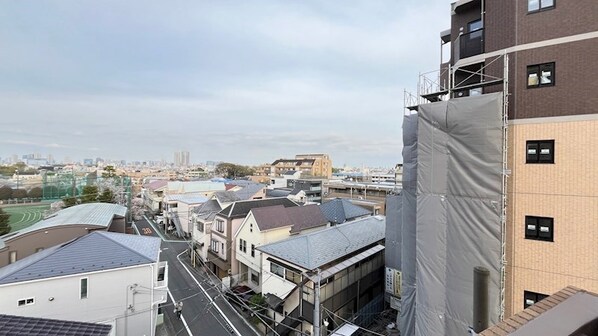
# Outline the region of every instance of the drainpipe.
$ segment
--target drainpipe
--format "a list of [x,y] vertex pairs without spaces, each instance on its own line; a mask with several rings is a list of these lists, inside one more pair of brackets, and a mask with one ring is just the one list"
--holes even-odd
[[487,268],[480,266],[474,267],[473,308],[473,328],[476,333],[479,333],[488,328],[489,318],[489,297],[488,293],[489,279],[490,272]]

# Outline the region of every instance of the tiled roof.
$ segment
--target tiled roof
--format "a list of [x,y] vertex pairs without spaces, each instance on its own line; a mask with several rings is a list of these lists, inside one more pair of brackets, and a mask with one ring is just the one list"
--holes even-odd
[[350,254],[363,248],[376,243],[385,238],[385,229],[386,221],[384,216],[373,216],[349,222],[311,233],[297,236],[256,248],[265,253],[276,257],[307,270],[313,270]]
[[235,192],[230,190],[225,190],[227,191],[219,191],[215,193],[214,194],[215,197],[221,202],[225,203],[237,201],[241,200],[242,199],[238,197]]
[[206,202],[200,206],[193,209],[193,213],[197,214],[199,218],[204,220],[205,221],[213,220],[213,219],[218,212],[222,210],[217,200],[213,199]]
[[291,233],[299,232],[306,229],[327,225],[328,221],[320,209],[318,205],[313,204],[304,206],[287,208],[287,212],[293,223],[293,227],[291,229]]
[[293,189],[287,188],[276,188],[274,189],[266,189],[266,196],[269,197],[285,197],[291,194],[292,190]]
[[0,269],[0,285],[4,284],[91,272],[153,263],[158,260],[161,240],[157,238],[100,231],[96,231],[75,239],[63,244],[52,247],[32,255]]
[[254,196],[255,194],[266,187],[266,185],[257,183],[249,183],[244,186],[243,189],[234,192],[237,197],[241,200],[247,200]]
[[573,335],[577,336],[588,335],[596,335],[598,331],[598,294],[585,291],[573,286],[569,286],[542,300],[513,316],[481,332],[479,336],[502,336],[506,335],[521,336],[534,336],[538,335],[547,336]]
[[327,225],[328,222],[317,205],[313,205],[293,207],[286,208],[282,205],[281,205],[258,208],[251,210],[252,213],[260,230],[264,231],[287,226],[292,226],[290,232],[292,233],[311,228]]
[[111,334],[112,326],[104,324],[83,322],[59,320],[41,318],[18,316],[0,314],[0,336],[107,336]]
[[225,190],[225,186],[223,182],[201,181],[190,181],[186,182],[176,181],[169,181],[167,187],[169,191],[177,193],[186,193],[201,192],[216,191]]
[[257,200],[237,201],[222,210],[219,214],[229,218],[245,217],[252,209],[262,207],[278,205],[282,205],[286,207],[298,206],[296,203],[286,198],[269,198],[265,199]]
[[322,211],[328,220],[332,223],[336,224],[343,223],[348,220],[371,214],[372,213],[368,210],[359,206],[355,205],[348,200],[340,198],[337,198],[321,204],[320,207]]
[[167,185],[169,181],[167,180],[156,180],[146,184],[145,187],[147,189],[154,191]]
[[1,237],[5,242],[27,233],[35,231],[63,225],[90,225],[108,227],[112,222],[114,216],[124,217],[127,211],[126,207],[120,205],[109,203],[89,203],[74,206],[61,210],[49,218],[41,221],[27,228],[7,234]]

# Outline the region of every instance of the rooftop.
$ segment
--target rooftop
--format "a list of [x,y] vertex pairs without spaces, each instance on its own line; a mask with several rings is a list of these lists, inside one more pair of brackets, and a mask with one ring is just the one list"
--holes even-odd
[[0,237],[3,241],[7,241],[30,232],[36,231],[58,226],[71,225],[90,225],[107,227],[111,224],[114,217],[117,216],[124,217],[127,211],[126,207],[120,205],[109,203],[89,203],[87,204],[82,204],[70,207],[59,211],[50,217],[24,229],[18,231],[12,232]]
[[179,202],[189,204],[205,203],[208,199],[209,198],[207,198],[201,194],[195,193],[187,193],[185,194],[174,194],[168,195],[164,197],[164,202]]
[[364,216],[370,215],[371,211],[359,206],[355,205],[350,201],[345,199],[337,198],[321,204],[320,208],[324,215],[331,223],[336,224],[343,223],[349,220]]
[[204,192],[225,190],[225,186],[223,182],[201,181],[191,181],[187,182],[175,181],[169,181],[167,187],[169,191],[177,193],[183,193]]
[[257,208],[278,205],[282,205],[286,207],[291,207],[298,206],[296,203],[286,198],[269,198],[267,199],[239,201],[238,201],[231,204],[218,213],[226,217],[232,218],[245,217],[252,209]]
[[291,232],[298,232],[305,229],[327,225],[328,222],[317,205],[311,205],[296,207],[284,207],[282,204],[273,206],[258,208],[251,210],[252,213],[260,230],[264,231],[283,227],[292,226]]
[[386,221],[384,216],[373,216],[338,225],[308,234],[295,236],[284,240],[268,244],[257,248],[262,252],[281,259],[307,270],[314,270],[384,239],[385,235],[385,231]]
[[59,320],[41,318],[18,316],[0,314],[0,336],[15,336],[13,335],[23,336],[107,336],[111,334],[112,326],[103,324],[83,322]]
[[86,235],[56,246],[41,251],[7,266],[0,268],[0,285],[12,283],[85,273],[103,270],[120,268],[153,263],[158,260],[161,242],[160,238],[124,234],[101,231],[95,231]]

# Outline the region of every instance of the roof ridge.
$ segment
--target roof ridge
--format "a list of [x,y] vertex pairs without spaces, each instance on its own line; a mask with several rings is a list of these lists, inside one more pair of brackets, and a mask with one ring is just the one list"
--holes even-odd
[[[123,247],[141,257],[151,262],[155,262],[155,260],[152,260],[146,256],[135,250],[126,245],[123,244],[109,237],[113,234],[116,235],[120,235],[120,233],[111,232],[103,231],[96,231],[91,233],[91,234],[96,233],[97,233],[107,239]],[[145,239],[146,238],[157,238],[155,237],[147,237],[135,235],[131,235],[136,237]],[[85,236],[89,236],[90,234],[89,234]]]

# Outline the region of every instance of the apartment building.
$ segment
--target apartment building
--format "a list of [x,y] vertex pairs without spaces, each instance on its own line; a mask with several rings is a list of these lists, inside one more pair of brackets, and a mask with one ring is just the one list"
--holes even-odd
[[273,161],[269,170],[265,167],[261,166],[259,170],[260,173],[264,173],[268,172],[270,176],[279,177],[290,171],[302,171],[303,176],[308,175],[316,177],[323,177],[330,179],[332,175],[332,161],[328,154],[299,154],[301,155],[296,155],[294,159],[283,159],[283,158]]
[[[447,124],[458,117],[466,97],[501,94],[499,111],[503,114],[503,135],[497,139],[489,136],[480,143],[480,148],[495,140],[503,156],[502,181],[476,180],[478,184],[502,191],[503,203],[497,201],[492,211],[499,209],[505,213],[499,216],[503,226],[498,228],[503,260],[499,286],[502,293],[500,315],[504,319],[568,285],[598,291],[598,205],[598,189],[593,182],[598,179],[597,156],[585,151],[598,145],[598,100],[595,93],[598,89],[595,70],[598,66],[598,2],[591,0],[568,1],[562,0],[521,0],[505,1],[459,0],[451,5],[451,28],[440,34],[441,46],[450,48],[450,60],[441,64],[438,76],[431,81],[428,75],[420,76],[417,98],[406,94],[405,103],[407,109],[422,112],[422,105],[431,105],[448,100],[449,108],[445,110]],[[422,189],[421,172],[414,178],[412,169],[404,183],[417,183],[418,205]],[[484,100],[470,100],[469,110],[479,109]],[[470,160],[469,164],[477,167],[487,153],[479,153],[478,160]],[[421,156],[423,138],[417,140],[417,156]],[[445,328],[461,329],[465,326],[447,324]],[[429,168],[418,163],[417,170]],[[443,169],[451,174],[451,165]],[[466,140],[467,134],[461,134],[461,140]],[[474,125],[476,120],[465,121]],[[470,174],[471,180],[479,177]]]

